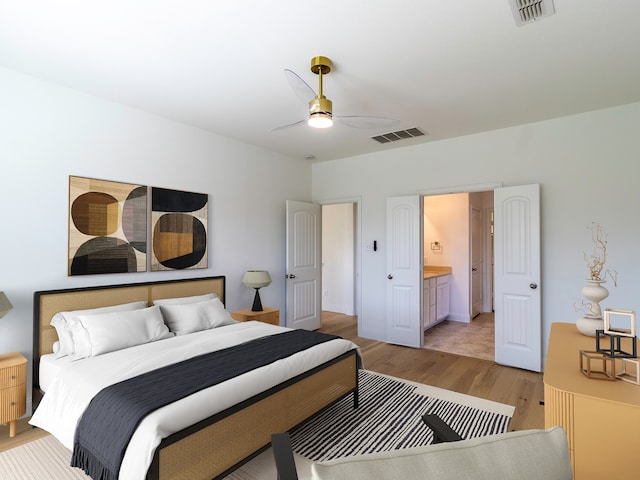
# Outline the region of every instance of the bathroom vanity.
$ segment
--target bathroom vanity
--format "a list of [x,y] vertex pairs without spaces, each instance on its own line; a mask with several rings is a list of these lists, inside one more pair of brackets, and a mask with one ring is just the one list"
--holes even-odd
[[424,266],[423,289],[423,325],[425,331],[447,318],[450,310],[450,287],[451,267],[441,266]]

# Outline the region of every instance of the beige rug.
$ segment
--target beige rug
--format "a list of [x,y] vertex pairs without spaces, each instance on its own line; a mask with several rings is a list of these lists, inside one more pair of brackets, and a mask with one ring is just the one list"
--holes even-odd
[[[92,480],[86,475],[80,469],[70,467],[71,452],[52,436],[49,435],[28,443],[0,453],[0,479],[5,480]],[[271,448],[264,452],[227,478],[231,480],[273,480],[278,479]],[[300,480],[311,477],[303,475],[303,472],[309,472],[311,462],[300,456],[296,455],[296,462]]]
[[50,435],[0,453],[0,479],[6,480],[91,480],[81,470],[69,467],[71,452],[52,436]]
[[[52,436],[44,437],[0,453],[0,479],[5,480],[91,480],[80,470],[69,466],[71,453]],[[427,396],[511,417],[514,411],[514,407],[413,382],[405,382],[418,386],[416,393]],[[268,449],[228,476],[226,480],[275,480],[277,476],[272,451]],[[309,479],[311,461],[299,455],[295,454],[297,469],[300,480]]]

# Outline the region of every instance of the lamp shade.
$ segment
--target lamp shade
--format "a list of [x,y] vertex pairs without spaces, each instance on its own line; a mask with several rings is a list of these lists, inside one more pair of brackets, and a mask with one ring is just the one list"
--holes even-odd
[[328,114],[324,113],[316,113],[309,116],[308,121],[308,125],[314,128],[327,128],[332,126],[333,124],[332,116]]
[[13,307],[9,300],[3,291],[0,291],[0,318],[1,318],[13,308]]
[[314,128],[327,128],[333,126],[332,113],[332,102],[320,93],[321,94],[312,99],[309,103],[309,112],[308,125]]
[[260,288],[268,286],[272,281],[272,280],[268,271],[256,270],[250,270],[245,273],[243,277],[242,282],[246,287],[251,288]]

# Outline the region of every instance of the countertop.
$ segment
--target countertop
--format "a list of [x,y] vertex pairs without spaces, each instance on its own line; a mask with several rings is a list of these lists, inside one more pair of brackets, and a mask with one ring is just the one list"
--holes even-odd
[[445,275],[452,273],[452,268],[448,266],[424,266],[424,274],[423,279],[427,279]]

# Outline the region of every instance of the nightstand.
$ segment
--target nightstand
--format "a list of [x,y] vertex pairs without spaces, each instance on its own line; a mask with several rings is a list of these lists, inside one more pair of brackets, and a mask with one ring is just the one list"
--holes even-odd
[[16,420],[26,413],[26,391],[27,361],[25,357],[17,353],[0,354],[0,424],[10,423],[10,437],[16,436]]
[[280,316],[279,309],[270,307],[263,307],[263,311],[253,311],[250,309],[239,310],[231,313],[232,318],[239,321],[249,321],[254,320],[276,325],[280,325]]

